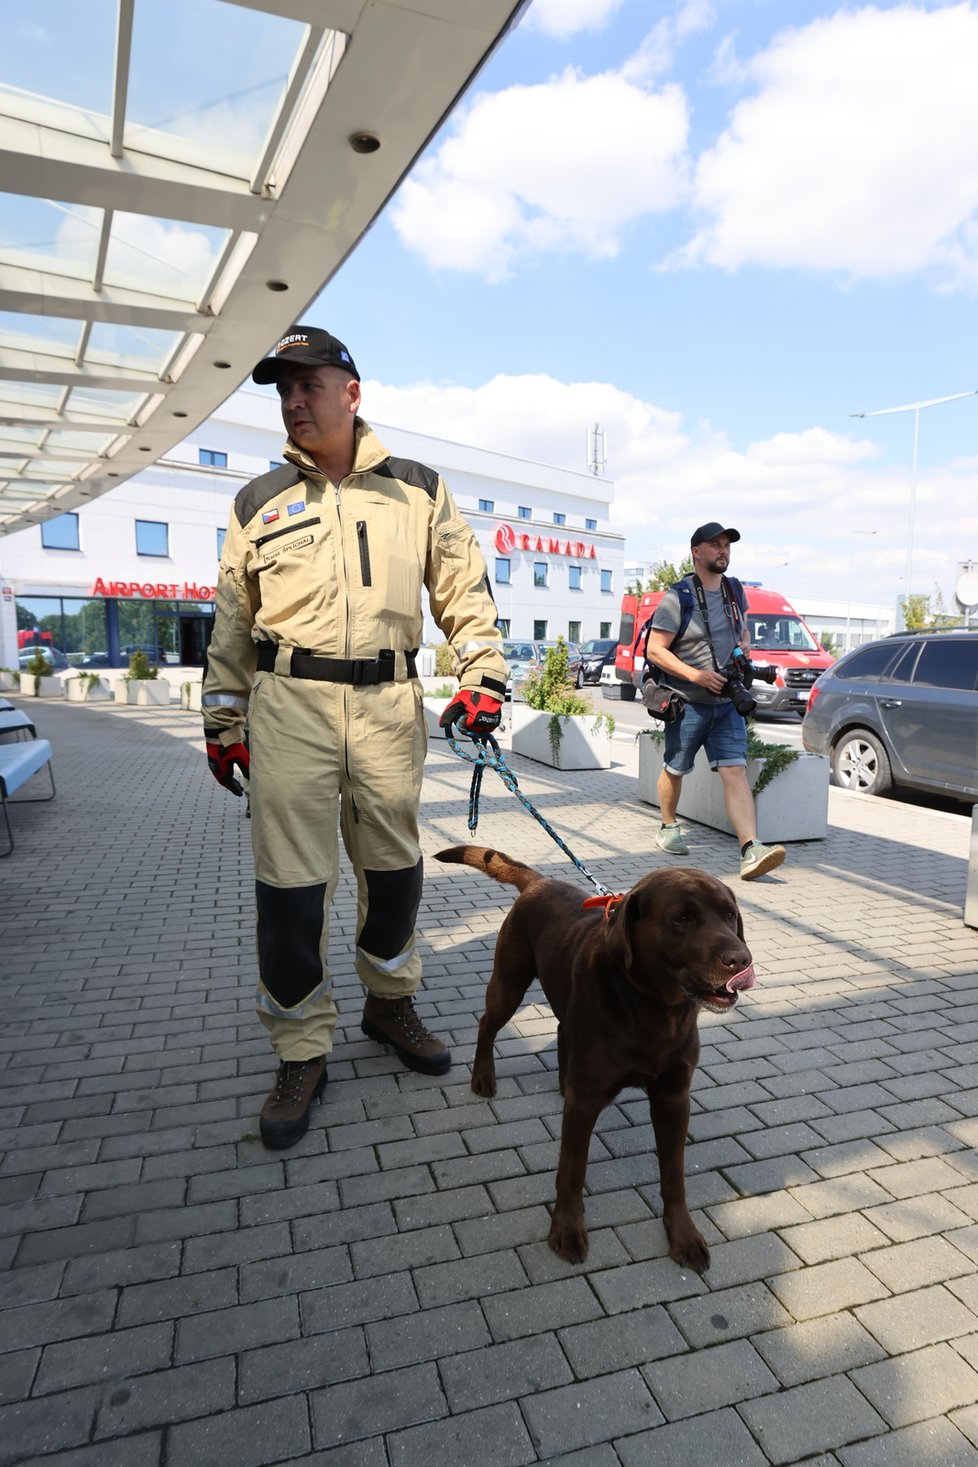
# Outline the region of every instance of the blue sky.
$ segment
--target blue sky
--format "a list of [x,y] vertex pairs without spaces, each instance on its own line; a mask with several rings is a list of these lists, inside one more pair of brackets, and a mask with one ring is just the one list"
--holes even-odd
[[[633,557],[677,557],[695,524],[713,516],[742,529],[735,570],[788,592],[846,598],[852,556],[858,597],[892,605],[905,587],[914,414],[857,420],[848,415],[978,389],[975,310],[978,262],[978,1],[840,6],[808,0],[692,0],[535,0],[363,242],[305,316],[345,339],[364,374],[366,416],[571,468],[582,468],[585,428],[596,420],[607,430],[615,516]],[[921,412],[912,591],[950,596],[959,562],[978,555],[978,395]]]

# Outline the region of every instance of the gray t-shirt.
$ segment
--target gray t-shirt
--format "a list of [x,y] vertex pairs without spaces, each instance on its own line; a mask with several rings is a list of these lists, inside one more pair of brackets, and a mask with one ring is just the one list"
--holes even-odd
[[[729,602],[722,589],[711,591],[703,588],[717,665],[722,668],[729,660],[741,637],[731,618]],[[710,644],[698,602],[694,601],[691,619],[681,638],[676,638],[669,649],[683,661],[696,668],[713,668]],[[680,626],[681,608],[678,594],[670,589],[664,596],[653,616],[652,624],[653,630],[674,633]],[[715,704],[725,700],[696,684],[660,670],[659,679],[691,701]]]

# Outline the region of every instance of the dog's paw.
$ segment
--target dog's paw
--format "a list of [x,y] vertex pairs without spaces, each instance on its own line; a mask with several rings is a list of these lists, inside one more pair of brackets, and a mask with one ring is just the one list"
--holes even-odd
[[669,1230],[670,1242],[669,1257],[680,1266],[690,1268],[701,1274],[708,1270],[710,1263],[710,1254],[708,1245],[690,1220],[687,1226]]
[[589,1248],[588,1228],[582,1223],[575,1225],[561,1223],[555,1215],[552,1221],[548,1239],[549,1247],[561,1258],[571,1264],[578,1264],[586,1259]]
[[490,1066],[486,1067],[476,1065],[473,1069],[470,1083],[472,1091],[477,1095],[484,1098],[491,1098],[495,1096],[497,1087],[494,1067]]

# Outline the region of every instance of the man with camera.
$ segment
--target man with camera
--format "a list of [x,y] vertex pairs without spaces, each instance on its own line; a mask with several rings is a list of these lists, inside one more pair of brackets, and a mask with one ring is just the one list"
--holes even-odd
[[711,521],[695,530],[690,541],[694,572],[667,592],[653,615],[645,657],[658,671],[658,682],[681,695],[682,715],[665,725],[665,760],[657,788],[662,821],[656,842],[662,850],[675,855],[689,854],[676,815],[683,777],[691,771],[697,751],[704,746],[711,768],[721,776],[726,810],[741,847],[740,879],[751,880],[772,871],[785,860],[785,851],[782,845],[766,846],[756,839],[756,815],[746,768],[746,718],[756,705],[748,690],[755,675],[773,681],[774,672],[752,666],[749,658],[750,640],[746,620],[746,599],[739,582],[727,578],[731,543],[740,540],[739,531]]

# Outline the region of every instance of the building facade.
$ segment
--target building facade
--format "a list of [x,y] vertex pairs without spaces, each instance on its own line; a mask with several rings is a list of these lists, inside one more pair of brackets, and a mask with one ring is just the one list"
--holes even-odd
[[[69,665],[120,667],[138,647],[163,665],[201,666],[211,627],[218,561],[234,496],[245,483],[280,463],[285,440],[276,396],[247,387],[240,390],[177,447],[139,475],[76,512],[48,520],[0,540],[0,666],[16,668],[26,646],[40,640],[63,655]],[[420,460],[441,473],[476,534],[485,557],[503,634],[519,638],[583,640],[616,634],[623,583],[624,540],[608,524],[613,485],[608,479],[538,464],[369,421],[394,455]],[[426,614],[425,639],[435,644],[443,638]]]

